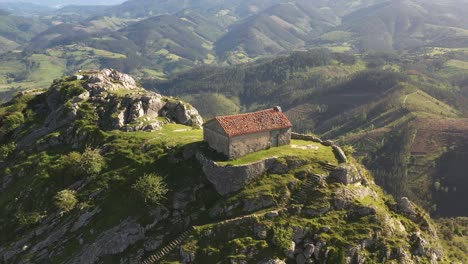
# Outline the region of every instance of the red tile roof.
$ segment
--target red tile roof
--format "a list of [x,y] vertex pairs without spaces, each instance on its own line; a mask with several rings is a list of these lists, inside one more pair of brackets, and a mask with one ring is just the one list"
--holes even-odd
[[217,117],[215,118],[219,123],[229,137],[233,137],[247,134],[292,127],[292,125],[288,118],[281,111],[279,107],[270,109],[256,112],[243,114]]

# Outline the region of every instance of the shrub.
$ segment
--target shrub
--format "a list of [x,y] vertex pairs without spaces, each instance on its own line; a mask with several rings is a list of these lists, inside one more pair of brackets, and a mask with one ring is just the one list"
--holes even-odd
[[13,131],[19,127],[23,122],[24,124],[24,115],[20,112],[15,112],[11,114],[4,118],[2,128],[8,133]]
[[349,156],[355,153],[356,151],[354,147],[350,145],[346,145],[342,147],[343,150],[347,156]]
[[101,172],[105,165],[105,161],[103,156],[98,152],[100,151],[96,149],[92,149],[88,147],[81,156],[80,169],[82,173],[89,176],[93,176],[97,175]]
[[101,172],[105,165],[105,161],[104,159],[97,149],[86,148],[83,154],[76,152],[71,152],[63,157],[61,161],[62,170],[73,176],[80,176],[78,177],[87,176],[96,176]]
[[11,154],[13,154],[16,149],[16,144],[13,142],[11,142],[0,146],[0,160],[7,160],[9,157],[10,159]]
[[16,220],[20,227],[22,227],[26,228],[37,224],[41,221],[43,217],[44,216],[37,212],[28,213],[20,212],[16,214],[15,215]]
[[159,205],[161,201],[165,198],[165,196],[169,190],[168,189],[166,184],[161,176],[154,174],[145,174],[143,177],[139,178],[136,182],[132,187],[137,193],[138,196],[148,205]]
[[67,189],[59,192],[55,195],[55,205],[62,211],[68,212],[75,208],[76,205],[78,201],[75,195],[75,192]]

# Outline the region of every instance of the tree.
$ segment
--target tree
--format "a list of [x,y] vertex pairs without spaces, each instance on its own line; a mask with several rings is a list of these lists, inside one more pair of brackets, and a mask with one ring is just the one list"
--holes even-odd
[[67,189],[59,192],[55,195],[55,205],[62,211],[68,212],[75,208],[76,205],[78,201],[75,195],[75,192]]
[[146,174],[142,177],[138,179],[134,185],[131,187],[136,191],[138,196],[148,205],[159,205],[160,203],[165,197],[169,190],[163,178],[156,174],[152,173],[150,174]]

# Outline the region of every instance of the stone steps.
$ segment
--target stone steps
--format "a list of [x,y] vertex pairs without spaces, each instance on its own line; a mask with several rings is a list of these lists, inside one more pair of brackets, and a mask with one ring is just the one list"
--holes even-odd
[[308,194],[314,191],[315,186],[321,181],[321,177],[318,175],[312,175],[304,181],[303,185],[301,186],[301,190],[293,197],[293,201],[300,203],[301,203],[307,200]]
[[[191,227],[173,240],[168,243],[163,247],[158,250],[153,254],[140,263],[143,264],[152,264],[156,263],[160,260],[165,256],[171,252],[177,247],[181,245],[186,239],[193,234],[197,227],[191,225]],[[261,214],[253,214],[242,216],[237,217],[214,223],[215,226],[221,226],[229,224],[240,223],[247,220],[254,219],[259,218],[257,217],[262,217],[271,212],[266,212]],[[287,208],[281,208],[275,211],[277,213],[282,213],[288,210]],[[203,226],[198,226],[201,227]]]
[[164,247],[160,248],[157,252],[148,257],[146,260],[142,261],[142,264],[151,264],[155,263],[179,246],[184,242],[184,240],[194,233],[195,229],[194,225],[187,230],[173,240],[168,243]]
[[331,171],[337,168],[337,166],[329,163],[323,162],[321,162],[320,165],[325,169]]

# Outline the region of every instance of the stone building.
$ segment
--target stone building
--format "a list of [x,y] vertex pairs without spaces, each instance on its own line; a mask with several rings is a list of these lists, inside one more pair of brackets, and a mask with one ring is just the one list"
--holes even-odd
[[280,107],[275,107],[267,110],[243,114],[217,117],[207,122],[203,125],[204,129],[204,141],[208,143],[210,147],[218,152],[223,154],[230,159],[234,159],[250,153],[274,147],[290,144],[291,138],[291,132],[292,124],[282,112]]

